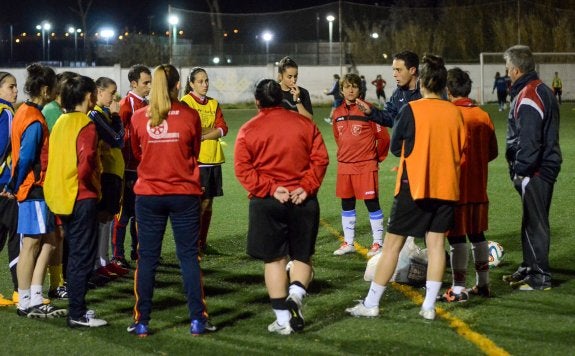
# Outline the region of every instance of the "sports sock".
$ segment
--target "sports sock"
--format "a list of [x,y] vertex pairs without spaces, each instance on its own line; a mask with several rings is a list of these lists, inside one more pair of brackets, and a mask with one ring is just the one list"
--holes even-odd
[[50,290],[54,290],[58,287],[64,285],[64,282],[62,272],[62,264],[58,264],[58,265],[49,266],[50,284]]
[[364,306],[368,308],[375,307],[379,306],[379,303],[382,296],[387,286],[383,286],[372,281],[367,295],[364,301]]
[[424,301],[422,307],[423,310],[429,310],[434,308],[436,299],[442,284],[442,282],[438,281],[427,281],[426,284],[426,293]]
[[42,304],[43,300],[42,291],[42,285],[31,285],[30,294],[30,306],[36,306]]
[[344,211],[343,210],[341,214],[342,218],[342,224],[344,235],[344,239],[346,243],[353,245],[355,232],[356,216],[356,212],[354,208],[354,210]]
[[369,213],[370,222],[372,230],[373,243],[377,243],[382,246],[384,228],[383,225],[384,215],[381,210],[377,210],[377,211]]
[[305,288],[304,287],[300,282],[297,281],[290,283],[288,292],[290,295],[292,294],[296,295],[301,301],[304,298],[307,293]]
[[455,243],[450,246],[450,257],[452,272],[453,286],[458,288],[459,292],[458,293],[454,287],[454,293],[460,294],[466,284],[466,275],[468,263],[468,252],[467,243],[466,242],[462,243]]
[[20,309],[24,310],[29,308],[30,306],[31,298],[30,293],[31,295],[31,290],[29,289],[24,290],[19,288],[18,291],[19,300],[18,303]]
[[476,274],[476,284],[479,286],[485,286],[489,285],[489,256],[488,241],[482,241],[480,242],[472,243],[472,249],[473,255]]
[[287,307],[285,300],[285,298],[270,298],[270,302],[273,310],[275,314],[279,325],[286,325],[287,322],[288,324],[291,318],[291,315]]

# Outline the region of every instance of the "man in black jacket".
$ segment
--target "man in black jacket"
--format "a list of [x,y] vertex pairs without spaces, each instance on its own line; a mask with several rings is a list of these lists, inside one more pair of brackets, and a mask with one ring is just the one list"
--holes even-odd
[[509,164],[510,174],[515,187],[521,195],[523,213],[521,233],[523,252],[523,262],[516,272],[511,275],[503,276],[503,280],[519,290],[545,290],[551,288],[551,277],[548,258],[550,245],[549,211],[555,182],[559,173],[562,159],[559,143],[559,125],[560,117],[558,104],[551,89],[539,79],[531,50],[527,46],[517,45],[505,50],[504,57],[512,83],[511,90],[512,101],[508,118],[506,157]]

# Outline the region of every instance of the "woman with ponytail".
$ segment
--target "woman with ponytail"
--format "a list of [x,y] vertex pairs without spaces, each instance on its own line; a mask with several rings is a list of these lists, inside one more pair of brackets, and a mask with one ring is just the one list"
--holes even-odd
[[131,135],[131,143],[134,154],[140,162],[138,169],[138,179],[134,187],[136,198],[136,215],[139,237],[138,256],[134,285],[136,301],[134,308],[134,322],[127,330],[142,338],[149,334],[148,325],[152,308],[152,298],[155,280],[155,275],[161,253],[162,242],[168,218],[170,219],[186,295],[191,323],[190,328],[191,335],[199,335],[212,329],[207,322],[207,313],[203,298],[203,286],[198,258],[198,240],[200,221],[200,198],[202,194],[198,161],[202,131],[198,113],[177,100],[180,87],[179,74],[174,66],[165,64],[154,68],[150,101],[150,105],[135,112],[132,118]]

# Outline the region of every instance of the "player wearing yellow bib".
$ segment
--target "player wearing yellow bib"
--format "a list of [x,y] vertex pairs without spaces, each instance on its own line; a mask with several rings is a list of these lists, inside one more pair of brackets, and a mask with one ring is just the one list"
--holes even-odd
[[222,172],[221,167],[225,159],[220,138],[227,134],[228,128],[218,102],[207,95],[209,87],[209,80],[206,70],[200,67],[194,67],[188,77],[185,90],[187,94],[182,97],[181,101],[197,111],[201,119],[202,134],[201,145],[198,162],[200,169],[201,186],[203,193],[201,199],[200,225],[199,244],[200,252],[205,252],[207,245],[207,236],[211,220],[213,199],[217,196],[223,196]]

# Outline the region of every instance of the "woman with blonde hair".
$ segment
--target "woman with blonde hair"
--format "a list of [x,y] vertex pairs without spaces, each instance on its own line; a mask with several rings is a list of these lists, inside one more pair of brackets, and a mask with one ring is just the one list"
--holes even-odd
[[155,280],[155,275],[161,253],[162,242],[168,218],[170,219],[182,276],[191,322],[190,331],[192,335],[199,335],[211,329],[207,324],[207,313],[203,298],[203,286],[198,258],[198,240],[200,221],[200,198],[202,194],[198,161],[202,131],[198,113],[178,100],[180,75],[174,66],[165,64],[154,68],[150,101],[150,105],[135,112],[132,118],[131,135],[131,143],[134,154],[140,162],[138,168],[138,178],[134,187],[136,216],[139,236],[138,253],[139,257],[136,268],[134,286],[136,301],[134,308],[134,322],[127,330],[141,337],[147,336],[152,306],[152,298]]

